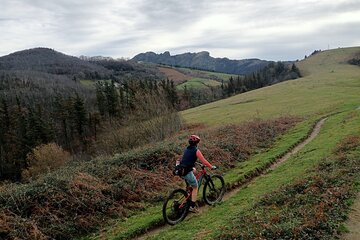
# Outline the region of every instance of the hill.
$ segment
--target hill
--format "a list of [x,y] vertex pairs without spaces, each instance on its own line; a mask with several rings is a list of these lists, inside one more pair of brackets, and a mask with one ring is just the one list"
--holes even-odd
[[70,56],[64,54],[48,48],[35,48],[32,49],[20,51],[10,54],[6,56],[0,57],[0,70],[15,71],[35,71],[42,72],[59,75],[76,75],[85,78],[94,75],[109,75],[110,71],[103,67],[80,59],[76,57]]
[[[132,60],[114,59],[107,57],[103,57],[99,56],[95,57],[85,57],[87,56],[76,57],[67,55],[49,48],[33,48],[12,53],[8,55],[0,57],[0,71],[11,73],[27,72],[21,75],[33,76],[35,72],[40,73],[38,72],[54,75],[60,75],[65,76],[70,79],[76,78],[82,80],[94,80],[111,79],[119,81],[133,79],[131,80],[150,79],[159,80],[163,78],[163,76],[155,66],[149,66],[145,64],[138,64]],[[40,78],[39,76],[35,76],[36,78]]]
[[227,58],[214,58],[210,56],[209,52],[204,51],[197,53],[187,53],[176,55],[171,56],[168,51],[161,54],[157,54],[153,52],[141,53],[132,58],[133,60],[138,61],[148,62],[173,66],[191,68],[233,74],[245,75],[256,71],[267,65],[270,62],[268,61],[257,59],[231,60]]
[[194,123],[205,123],[211,125],[215,125],[245,121],[254,117],[267,118],[271,118],[289,114],[307,117],[316,114],[322,114],[342,109],[350,106],[354,107],[360,104],[359,93],[360,79],[360,67],[348,64],[347,61],[355,56],[360,52],[360,48],[341,48],[328,51],[323,51],[309,57],[305,60],[297,63],[296,64],[305,76],[295,81],[289,81],[248,92],[215,102],[204,105],[184,111],[182,115],[187,122]]
[[[223,129],[223,124],[236,124],[256,118],[264,118],[271,119],[290,114],[301,117],[304,121],[275,141],[270,149],[265,149],[247,160],[238,162],[233,170],[225,172],[225,181],[230,185],[253,177],[260,169],[286,153],[298,142],[305,138],[315,122],[327,116],[325,123],[318,136],[301,150],[275,169],[267,171],[218,206],[203,209],[200,214],[192,215],[182,223],[174,227],[162,227],[147,235],[142,235],[143,239],[176,239],[179,235],[183,238],[208,239],[245,239],[264,238],[273,239],[277,237],[297,239],[320,238],[324,236],[329,239],[342,233],[340,229],[347,229],[341,224],[346,217],[345,213],[356,192],[355,186],[360,178],[359,172],[360,114],[360,68],[346,63],[360,52],[360,47],[320,52],[296,64],[305,76],[295,81],[288,81],[181,112],[184,119],[195,126],[212,126],[212,129]],[[99,239],[105,235],[107,238],[128,239],[155,226],[161,225],[161,203],[129,218],[124,222],[120,222],[90,239]],[[200,131],[207,138],[203,148],[210,143],[219,141],[212,139],[216,136]],[[227,138],[228,130],[222,132],[222,143],[226,145],[232,138]],[[226,160],[227,155],[216,157]],[[215,156],[209,152],[209,159]]]

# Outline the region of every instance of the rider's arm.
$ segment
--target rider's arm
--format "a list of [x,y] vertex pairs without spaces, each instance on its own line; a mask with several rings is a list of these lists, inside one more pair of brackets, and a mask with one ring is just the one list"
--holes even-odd
[[200,150],[197,150],[196,155],[199,160],[205,165],[210,168],[212,168],[212,166],[204,157]]

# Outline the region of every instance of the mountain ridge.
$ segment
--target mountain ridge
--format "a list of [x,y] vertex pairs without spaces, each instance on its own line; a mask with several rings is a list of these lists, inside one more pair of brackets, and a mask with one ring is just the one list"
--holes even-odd
[[233,60],[225,57],[223,58],[217,58],[211,57],[209,51],[203,51],[196,53],[192,53],[188,52],[183,54],[171,55],[169,51],[164,51],[166,52],[158,54],[151,52],[141,53],[136,55],[132,59],[136,61],[150,62],[152,63],[183,67],[190,68],[194,68],[204,70],[227,73],[232,74],[238,74],[243,75],[251,73],[259,70],[267,65],[272,61],[263,60],[255,58],[238,60]]

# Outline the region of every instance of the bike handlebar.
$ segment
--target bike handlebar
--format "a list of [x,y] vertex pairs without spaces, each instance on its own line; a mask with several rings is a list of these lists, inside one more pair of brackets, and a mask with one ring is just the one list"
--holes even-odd
[[[195,164],[199,166],[201,169],[205,169],[206,166],[204,164],[196,162]],[[220,168],[216,166],[216,168],[214,169],[210,169],[213,170],[217,170]]]

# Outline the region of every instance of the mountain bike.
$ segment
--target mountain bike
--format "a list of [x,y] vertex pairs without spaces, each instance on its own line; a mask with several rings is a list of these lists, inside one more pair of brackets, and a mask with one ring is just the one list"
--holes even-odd
[[[163,207],[163,217],[166,222],[171,225],[175,225],[185,219],[189,211],[191,196],[192,192],[192,188],[185,180],[186,184],[186,189],[177,189],[171,192],[170,194],[164,202]],[[203,195],[203,199],[206,204],[211,205],[221,201],[224,195],[225,191],[225,184],[224,180],[222,176],[217,174],[213,175],[208,174],[206,170],[204,165],[200,164],[202,170],[197,173],[196,178],[198,182],[198,189],[200,194],[200,188],[204,179]]]

